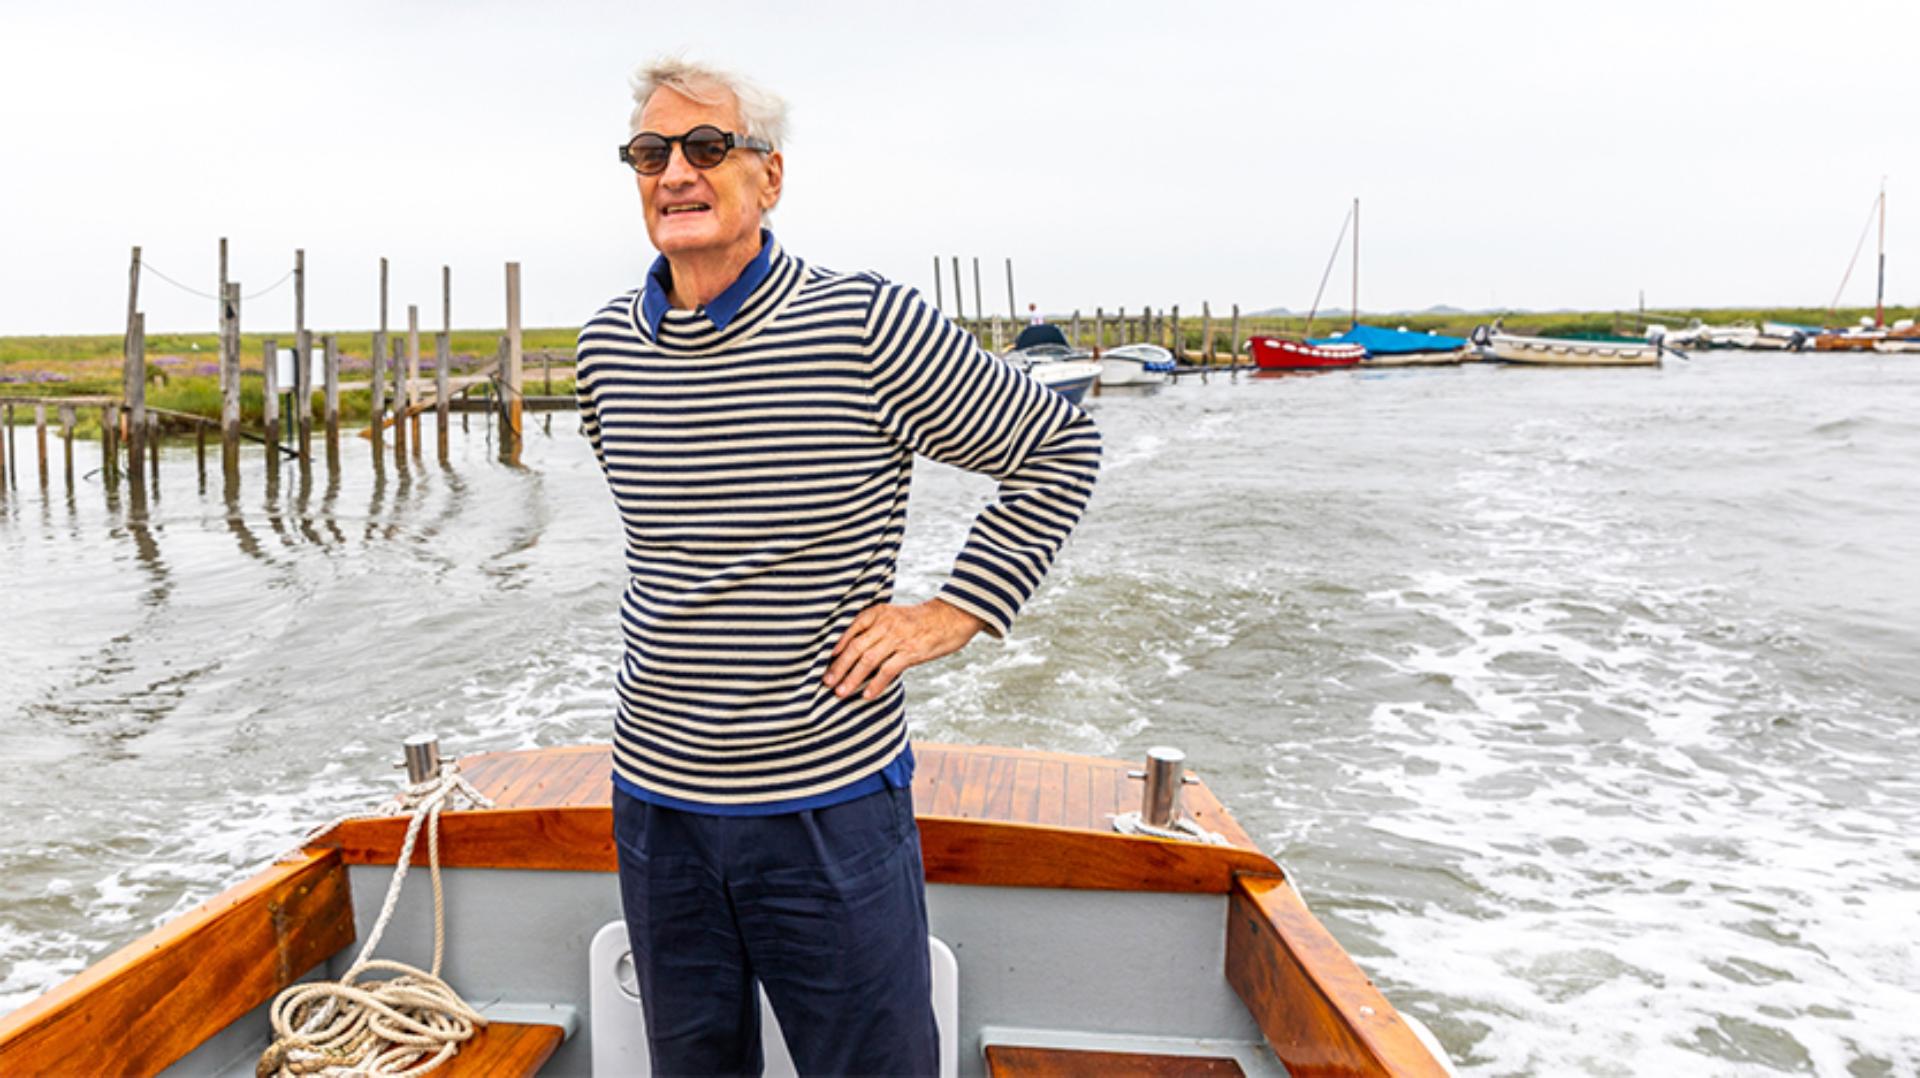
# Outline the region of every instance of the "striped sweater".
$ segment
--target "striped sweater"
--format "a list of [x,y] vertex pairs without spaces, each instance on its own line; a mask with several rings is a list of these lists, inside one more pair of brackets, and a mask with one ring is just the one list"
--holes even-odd
[[653,333],[642,310],[642,288],[610,301],[579,334],[577,378],[582,425],[608,480],[625,532],[628,579],[620,609],[623,633],[614,752],[615,778],[640,793],[733,811],[818,797],[881,774],[906,748],[905,691],[899,679],[876,699],[840,698],[821,683],[834,644],[861,609],[891,600],[915,453],[996,478],[998,495],[978,516],[938,596],[1005,634],[1086,507],[1099,463],[1100,439],[1087,414],[977,345],[911,290],[870,275],[833,274],[788,255],[768,235],[766,275],[721,329],[702,311],[668,310]]

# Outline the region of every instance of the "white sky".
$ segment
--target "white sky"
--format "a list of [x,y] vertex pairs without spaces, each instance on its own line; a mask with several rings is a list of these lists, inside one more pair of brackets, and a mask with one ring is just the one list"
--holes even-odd
[[[411,302],[437,327],[440,265],[453,266],[456,326],[503,323],[502,262],[522,262],[528,325],[575,325],[637,280],[651,259],[629,172],[614,157],[631,106],[627,77],[644,59],[671,50],[743,71],[791,101],[786,197],[773,225],[790,250],[835,269],[871,269],[931,291],[932,256],[961,255],[971,311],[972,258],[979,257],[988,313],[1007,309],[1003,258],[1013,258],[1019,302],[1057,311],[1121,306],[1307,307],[1350,199],[1362,198],[1362,307],[1632,307],[1644,287],[1649,305],[1826,304],[1840,280],[1883,175],[1889,186],[1889,302],[1920,303],[1919,2],[1584,3],[676,3],[105,3],[0,1],[0,334],[120,331],[130,246],[179,281],[211,291],[219,236],[231,237],[233,275],[249,294],[277,280],[306,248],[310,326],[366,329],[377,320],[377,257],[392,259],[395,324]],[[147,276],[141,290],[150,330],[212,330],[215,307]],[[248,330],[292,325],[290,287],[245,305]],[[1871,304],[1873,238],[1842,301]],[[1347,302],[1344,262],[1326,302]]]

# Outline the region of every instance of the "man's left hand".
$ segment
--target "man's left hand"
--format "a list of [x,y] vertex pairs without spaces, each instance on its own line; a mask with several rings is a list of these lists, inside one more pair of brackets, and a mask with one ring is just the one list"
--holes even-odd
[[865,699],[876,699],[904,669],[956,652],[987,626],[983,620],[938,598],[916,605],[881,604],[866,609],[857,616],[832,650],[833,660],[824,677],[824,684],[844,698],[864,688]]

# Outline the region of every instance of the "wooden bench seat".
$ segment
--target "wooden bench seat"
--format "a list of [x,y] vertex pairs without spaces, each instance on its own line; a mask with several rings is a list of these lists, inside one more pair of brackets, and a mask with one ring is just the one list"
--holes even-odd
[[1142,1076],[1150,1078],[1244,1078],[1245,1072],[1235,1059],[1216,1056],[1172,1055],[993,1044],[986,1047],[987,1073],[995,1078],[1116,1078],[1120,1076]]
[[536,1074],[562,1043],[565,1031],[558,1025],[522,1024],[494,1021],[480,1028],[435,1075],[451,1078],[522,1078]]

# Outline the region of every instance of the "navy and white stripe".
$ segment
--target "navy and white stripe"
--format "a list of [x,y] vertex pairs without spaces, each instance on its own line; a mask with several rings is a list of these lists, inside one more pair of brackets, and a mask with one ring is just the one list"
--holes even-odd
[[911,290],[868,275],[840,275],[812,267],[782,251],[772,239],[768,274],[723,328],[702,312],[669,310],[653,335],[641,314],[639,289],[611,302],[581,331],[578,348],[578,393],[583,425],[608,478],[626,535],[629,581],[621,607],[625,652],[618,679],[615,778],[646,794],[712,806],[757,806],[823,795],[879,773],[905,749],[904,689],[898,681],[877,700],[841,699],[821,684],[832,646],[861,609],[891,600],[914,453],[998,478],[999,495],[978,517],[939,596],[1003,633],[1035,590],[1088,502],[1099,461],[1099,436],[1085,413],[977,345]]

